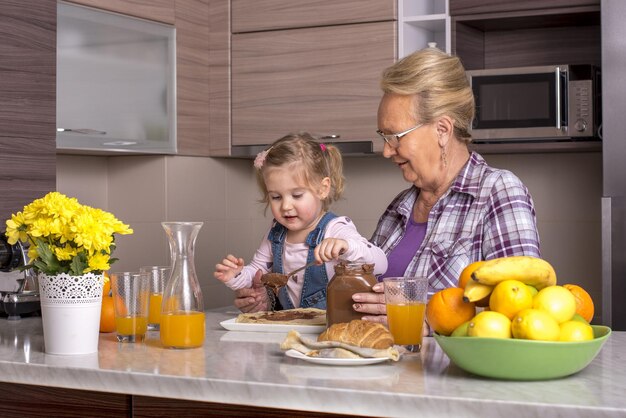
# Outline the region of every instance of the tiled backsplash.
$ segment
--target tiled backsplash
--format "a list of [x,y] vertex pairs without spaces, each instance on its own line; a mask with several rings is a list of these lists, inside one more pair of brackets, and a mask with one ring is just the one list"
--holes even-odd
[[[249,260],[269,226],[270,215],[265,216],[250,160],[168,156],[136,156],[102,157],[59,155],[57,163],[57,187],[59,191],[76,197],[83,203],[105,208],[135,229],[134,235],[118,237],[116,255],[120,259],[112,269],[138,269],[141,265],[168,263],[169,251],[160,221],[192,220],[205,222],[196,243],[196,265],[207,307],[225,306],[232,302],[232,292],[214,279],[212,274],[215,264],[230,252]],[[600,201],[602,190],[602,153],[566,153],[562,154],[525,154],[484,156],[491,165],[513,171],[526,183],[536,203],[543,256],[554,265],[561,283],[579,283],[588,289],[599,307],[601,298],[601,224]],[[369,237],[386,206],[397,193],[407,186],[396,166],[381,157],[345,158],[346,191],[343,199],[331,208],[335,213],[350,216],[364,236]]]

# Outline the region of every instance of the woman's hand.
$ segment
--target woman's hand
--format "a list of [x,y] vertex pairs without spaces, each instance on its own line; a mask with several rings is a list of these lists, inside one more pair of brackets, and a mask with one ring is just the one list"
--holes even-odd
[[387,321],[385,300],[383,291],[384,291],[383,283],[377,283],[372,288],[373,294],[372,292],[360,293],[355,293],[352,297],[353,301],[357,303],[353,304],[353,310],[366,314],[362,319],[374,322],[378,322],[387,325]]
[[244,313],[251,312],[266,311],[270,310],[268,294],[265,287],[261,282],[262,271],[258,270],[255,275],[253,281],[252,286],[249,288],[240,289],[235,291],[236,298],[234,301],[234,305]]

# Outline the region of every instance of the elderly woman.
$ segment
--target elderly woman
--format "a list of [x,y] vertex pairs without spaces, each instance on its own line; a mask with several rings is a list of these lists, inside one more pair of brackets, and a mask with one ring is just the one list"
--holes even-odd
[[[429,278],[429,296],[441,289],[457,285],[460,274],[464,267],[475,261],[513,255],[529,255],[539,257],[540,253],[534,206],[530,194],[519,178],[510,172],[490,167],[480,155],[467,149],[471,139],[469,131],[474,114],[474,98],[463,67],[458,58],[450,56],[435,48],[428,48],[409,55],[384,71],[381,85],[384,93],[378,109],[378,136],[385,142],[383,155],[396,165],[411,187],[401,192],[390,204],[380,219],[371,241],[386,253],[389,267],[383,276],[424,276]],[[354,309],[364,314],[364,319],[386,323],[382,282],[373,287],[374,293],[358,293],[353,295]],[[264,296],[258,276],[252,288],[239,290],[234,305],[245,311],[262,309]]]
[[[384,93],[378,109],[378,135],[385,141],[383,155],[398,167],[404,179],[412,185],[393,200],[380,219],[371,241],[387,254],[389,267],[384,276],[426,276],[429,280],[429,296],[440,289],[455,286],[464,267],[475,261],[513,255],[540,256],[539,241],[532,198],[523,183],[511,172],[490,167],[480,155],[467,149],[471,139],[469,131],[474,114],[474,99],[463,67],[458,58],[450,56],[435,48],[427,48],[406,57],[384,71],[381,85]],[[365,319],[386,322],[383,287],[380,283],[373,287],[376,293],[360,293],[353,296],[355,310],[366,314]]]

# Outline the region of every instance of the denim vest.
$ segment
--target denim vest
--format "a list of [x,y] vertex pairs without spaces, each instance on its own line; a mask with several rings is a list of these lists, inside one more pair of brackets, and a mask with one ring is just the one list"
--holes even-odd
[[[328,281],[325,264],[320,265],[314,265],[305,269],[304,276],[304,281],[300,301],[300,308],[313,307],[322,309],[326,309],[326,288]],[[273,264],[272,271],[276,273],[283,273],[283,260],[282,258],[287,229],[277,221],[268,234],[268,239],[271,243],[273,258]],[[337,217],[334,213],[327,212],[318,223],[314,230],[309,233],[305,241],[309,248],[307,258],[307,263],[314,261],[314,249],[324,238],[325,228],[329,221]],[[278,299],[283,309],[292,309],[295,307],[288,295],[286,287],[282,287],[279,292]]]

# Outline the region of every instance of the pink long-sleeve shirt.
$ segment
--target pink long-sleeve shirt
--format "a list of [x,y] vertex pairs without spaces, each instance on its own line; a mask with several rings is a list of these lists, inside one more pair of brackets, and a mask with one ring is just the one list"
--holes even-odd
[[[383,274],[387,269],[387,259],[385,253],[379,248],[372,244],[358,232],[355,225],[348,217],[340,216],[329,221],[323,238],[337,238],[345,240],[348,244],[348,250],[340,256],[339,260],[335,260],[325,263],[326,272],[329,279],[334,276],[334,266],[340,261],[348,261],[375,264],[374,271],[375,275]],[[260,270],[264,273],[271,272],[273,257],[271,243],[267,238],[269,232],[269,228],[260,245],[249,264],[244,267],[240,273],[225,284],[233,290],[250,287],[256,272]],[[305,243],[289,243],[287,240],[284,244],[283,263],[283,272],[287,273],[305,265],[307,261],[309,246]],[[297,280],[289,280],[287,287],[288,294],[294,306],[299,307],[301,293],[303,285],[304,270],[297,273]]]

